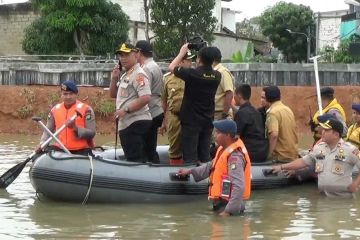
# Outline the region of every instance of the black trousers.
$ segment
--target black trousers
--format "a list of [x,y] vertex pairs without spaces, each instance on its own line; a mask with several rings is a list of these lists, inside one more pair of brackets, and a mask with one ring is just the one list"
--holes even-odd
[[148,160],[145,150],[146,140],[146,135],[151,125],[152,120],[141,120],[133,123],[125,129],[119,131],[119,136],[121,143],[125,156],[128,161],[139,162],[147,162]]
[[160,163],[159,156],[156,150],[157,144],[158,130],[161,126],[164,118],[164,114],[163,113],[153,118],[152,123],[149,130],[148,131],[146,137],[146,141],[145,150],[148,157],[148,160],[153,163]]
[[210,145],[213,127],[198,126],[193,126],[185,124],[182,124],[182,131],[181,135],[182,139],[182,143],[183,159],[185,163],[193,163],[197,161],[206,162],[211,161],[210,154]]

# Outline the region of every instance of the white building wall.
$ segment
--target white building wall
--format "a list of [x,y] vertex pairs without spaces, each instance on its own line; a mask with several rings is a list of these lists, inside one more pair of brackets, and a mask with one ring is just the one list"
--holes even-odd
[[341,18],[329,18],[327,19],[323,19],[320,21],[319,28],[319,43],[318,47],[320,50],[327,46],[335,47],[333,46],[338,43],[340,39],[339,36],[340,36],[340,32]]
[[316,18],[317,27],[316,32],[316,47],[317,51],[321,50],[327,46],[334,47],[335,47],[339,44],[340,40],[340,34],[341,16],[345,15],[349,11],[345,10],[339,10],[341,11],[336,11],[320,13],[317,13]]
[[236,12],[227,8],[222,8],[222,23],[223,27],[225,27],[229,29],[233,32],[235,33],[236,31]]
[[[129,24],[130,28],[128,36],[130,41],[134,43],[139,40],[145,40],[145,30],[144,24],[138,23],[136,32],[134,22],[145,22],[144,15],[143,0],[111,0],[112,2],[120,5],[125,13],[128,15],[131,22]],[[223,55],[223,59],[230,59],[233,53],[239,50],[244,51],[247,45],[248,41],[229,37],[226,37],[220,34],[216,34],[215,39],[212,45],[217,46],[221,50]],[[215,32],[220,32],[222,25],[226,27],[235,32],[235,12],[230,10],[223,12],[221,5],[221,0],[216,0],[215,7],[213,11],[214,16],[218,19],[217,27]],[[154,32],[149,32],[150,37],[154,36]],[[222,19],[225,20],[225,23],[221,24]]]
[[220,32],[222,27],[222,21],[221,16],[222,18],[222,13],[221,0],[216,0],[215,2],[215,6],[213,10],[213,15],[217,20],[216,29],[215,27],[215,32]]
[[221,51],[223,60],[229,60],[234,53],[240,50],[243,54],[244,53],[246,49],[249,42],[248,40],[244,40],[244,39],[230,37],[215,33],[215,40],[213,41],[211,45],[214,46],[218,47]]
[[[131,21],[141,21],[145,22],[144,9],[143,4],[143,0],[110,0],[111,2],[119,4],[123,10],[129,17]],[[221,21],[222,13],[221,0],[216,0],[215,2],[215,6],[213,10],[213,15],[218,21],[216,30],[219,31],[221,30]]]

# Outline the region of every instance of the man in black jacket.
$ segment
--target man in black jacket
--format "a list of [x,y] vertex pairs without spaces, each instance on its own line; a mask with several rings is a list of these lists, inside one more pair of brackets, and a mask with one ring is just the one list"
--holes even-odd
[[240,106],[239,109],[235,115],[234,119],[237,125],[237,132],[240,137],[243,141],[250,156],[251,162],[262,162],[266,160],[268,152],[268,142],[265,136],[265,130],[261,114],[257,109],[253,107],[249,101],[251,94],[251,89],[250,85],[246,84],[242,84],[236,88],[234,97],[236,104]]
[[183,159],[185,163],[189,163],[198,161],[205,162],[210,161],[210,144],[213,127],[212,121],[213,123],[215,108],[215,95],[221,79],[221,74],[217,71],[213,70],[212,65],[214,61],[215,51],[214,47],[204,47],[198,52],[197,65],[196,69],[177,67],[187,53],[188,51],[188,44],[184,44],[180,50],[179,53],[169,66],[169,71],[173,72],[175,76],[179,78],[185,82],[185,88],[184,95],[180,111],[180,118],[182,130],[182,141]]

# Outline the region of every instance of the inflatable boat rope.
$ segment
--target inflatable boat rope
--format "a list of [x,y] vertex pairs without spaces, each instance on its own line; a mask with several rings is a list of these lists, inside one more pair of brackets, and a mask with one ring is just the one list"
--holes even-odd
[[88,155],[90,162],[90,177],[88,190],[84,199],[82,203],[82,205],[85,205],[87,201],[90,194],[91,189],[93,180],[94,172],[92,157],[91,155]]

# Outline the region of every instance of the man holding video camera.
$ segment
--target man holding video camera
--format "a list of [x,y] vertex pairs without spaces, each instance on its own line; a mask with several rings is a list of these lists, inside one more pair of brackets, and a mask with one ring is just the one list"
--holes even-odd
[[[210,144],[213,127],[212,122],[214,118],[214,113],[215,105],[214,101],[216,92],[221,79],[221,74],[217,71],[213,70],[212,65],[214,61],[215,51],[213,47],[206,47],[206,42],[187,43],[182,46],[177,57],[173,60],[169,66],[169,71],[173,72],[175,76],[185,81],[185,87],[184,96],[180,111],[180,118],[182,130],[182,143],[183,159],[185,163],[191,163],[199,161],[204,162],[210,161]],[[196,69],[177,67],[187,53],[190,48],[198,51],[196,63],[197,65]]]

